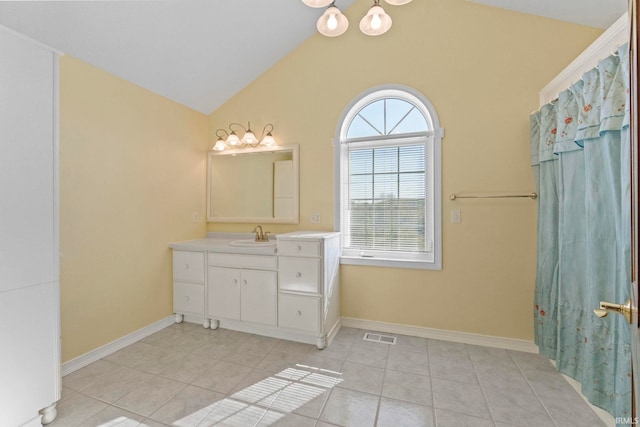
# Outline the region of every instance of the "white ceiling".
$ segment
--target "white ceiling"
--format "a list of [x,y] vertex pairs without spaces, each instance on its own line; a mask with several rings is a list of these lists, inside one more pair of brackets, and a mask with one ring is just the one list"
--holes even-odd
[[[168,0],[161,1],[0,1],[0,23],[39,41],[159,94],[206,114],[213,111],[309,37],[315,33],[315,22],[323,10],[309,8],[298,0]],[[605,28],[615,21],[627,9],[627,0],[468,0],[479,3]],[[340,0],[337,5],[344,10],[356,0]]]
[[628,9],[628,0],[466,0],[473,2],[502,8],[525,13],[551,18],[598,28],[607,28],[617,20]]

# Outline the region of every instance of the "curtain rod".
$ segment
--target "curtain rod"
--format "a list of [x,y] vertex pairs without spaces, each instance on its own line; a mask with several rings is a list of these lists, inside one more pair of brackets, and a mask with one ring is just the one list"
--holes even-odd
[[467,196],[463,195],[450,194],[449,198],[450,200],[463,199],[483,199],[506,198],[529,198],[533,200],[537,199],[538,195],[534,191],[533,193],[527,194],[505,195],[480,195],[476,196],[472,195]]

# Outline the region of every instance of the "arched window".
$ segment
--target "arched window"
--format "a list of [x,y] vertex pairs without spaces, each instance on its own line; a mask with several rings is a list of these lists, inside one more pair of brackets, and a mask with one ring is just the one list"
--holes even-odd
[[409,88],[397,86],[376,87],[357,98],[344,112],[338,126],[336,150],[336,227],[342,232],[342,263],[432,269],[441,269],[440,141],[443,135],[434,108],[424,96]]

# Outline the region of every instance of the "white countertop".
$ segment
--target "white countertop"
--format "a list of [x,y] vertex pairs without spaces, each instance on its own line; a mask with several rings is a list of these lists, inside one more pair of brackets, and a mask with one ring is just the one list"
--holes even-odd
[[[270,246],[255,247],[249,246],[234,246],[230,243],[237,240],[246,240],[255,238],[255,233],[229,233],[209,232],[205,238],[169,243],[170,248],[179,250],[196,251],[202,251],[243,254],[250,254],[271,255],[276,253],[276,245]],[[296,232],[283,233],[276,236],[269,236],[271,241],[275,241],[276,239],[325,238],[335,235],[337,232],[307,231],[294,231]]]
[[[192,251],[203,251],[228,253],[251,254],[272,255],[276,253],[276,245],[263,247],[241,246],[232,246],[231,242],[238,240],[254,239],[255,233],[207,233],[207,237],[203,238],[170,243],[169,247],[173,249]],[[272,235],[269,240],[275,240]]]

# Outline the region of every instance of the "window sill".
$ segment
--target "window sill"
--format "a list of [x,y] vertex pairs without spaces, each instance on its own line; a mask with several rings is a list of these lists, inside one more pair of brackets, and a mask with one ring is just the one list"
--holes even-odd
[[358,265],[393,268],[412,269],[435,270],[442,270],[441,264],[438,262],[433,262],[410,260],[397,260],[377,258],[366,258],[354,256],[343,256],[340,257],[340,264],[351,265]]

